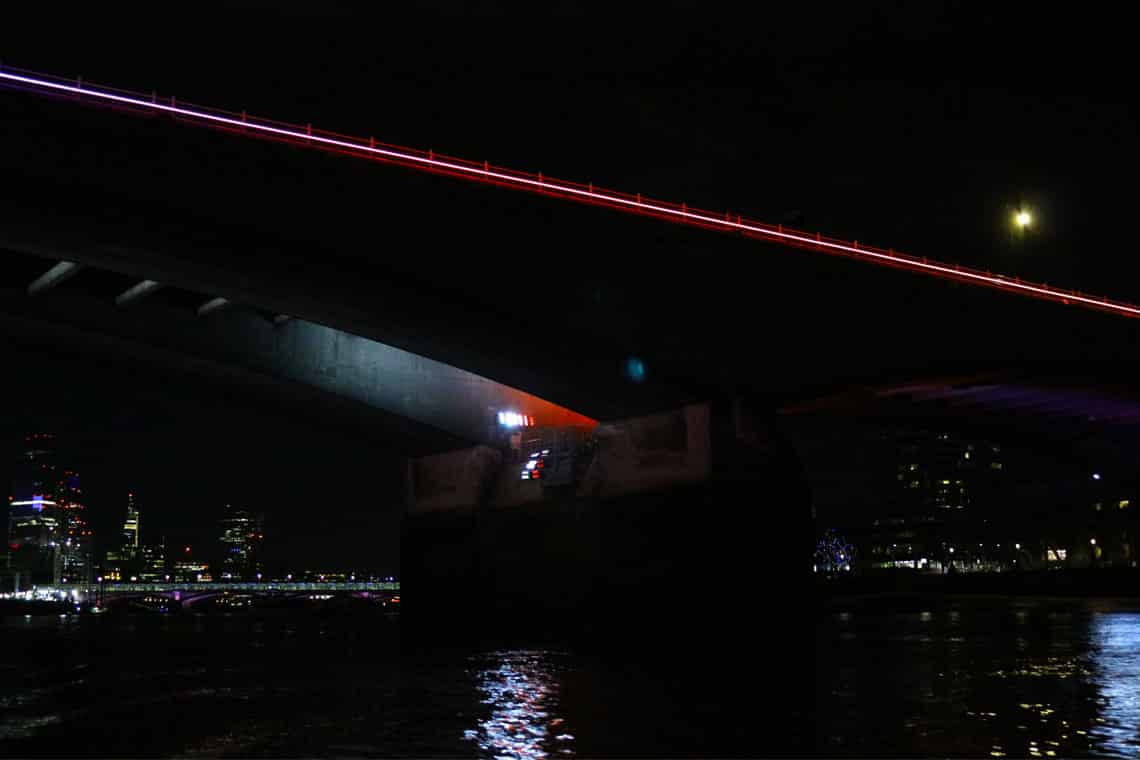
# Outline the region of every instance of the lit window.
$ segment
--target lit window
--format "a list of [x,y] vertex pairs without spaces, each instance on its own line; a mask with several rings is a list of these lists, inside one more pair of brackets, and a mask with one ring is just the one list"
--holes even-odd
[[998,462],[991,462],[990,466],[991,469],[999,471],[1003,469],[1002,463]]
[[1127,499],[1119,501],[1118,506],[1121,509],[1127,509],[1130,505],[1130,500]]

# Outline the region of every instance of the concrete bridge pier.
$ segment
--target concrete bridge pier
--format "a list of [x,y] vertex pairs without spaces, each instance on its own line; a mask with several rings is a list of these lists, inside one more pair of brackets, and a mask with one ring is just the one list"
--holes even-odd
[[678,662],[726,658],[739,664],[795,661],[797,668],[811,665],[789,649],[806,643],[812,625],[811,588],[812,530],[808,490],[796,456],[771,415],[756,412],[740,400],[692,405],[676,411],[598,425],[593,433],[578,480],[560,488],[520,480],[520,463],[507,461],[510,453],[483,446],[412,461],[408,467],[409,497],[402,547],[403,621],[414,640],[554,641],[677,658]]

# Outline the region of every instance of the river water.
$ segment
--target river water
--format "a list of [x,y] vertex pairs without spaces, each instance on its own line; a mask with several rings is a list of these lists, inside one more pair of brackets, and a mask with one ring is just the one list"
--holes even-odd
[[[398,620],[382,616],[343,618],[308,615],[142,615],[4,618],[0,634],[0,755],[133,756],[541,757],[787,754],[789,737],[772,737],[738,716],[766,711],[782,691],[776,683],[737,680],[731,668],[718,675],[721,689],[702,688],[620,658],[550,649],[400,651]],[[815,704],[796,705],[814,718],[814,731],[793,740],[805,755],[1021,757],[1140,756],[1140,605],[1105,602],[990,599],[915,599],[832,603],[816,618]],[[780,652],[739,652],[741,658],[779,658]],[[772,610],[763,624],[781,624]]]

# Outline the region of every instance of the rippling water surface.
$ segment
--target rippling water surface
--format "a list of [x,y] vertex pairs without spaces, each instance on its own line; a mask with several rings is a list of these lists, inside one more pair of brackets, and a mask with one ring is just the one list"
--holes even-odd
[[646,669],[623,657],[600,657],[546,649],[399,653],[398,622],[381,617],[329,619],[303,615],[130,616],[6,618],[0,626],[0,754],[91,756],[423,756],[532,758],[610,755],[787,755],[789,745],[819,755],[1049,757],[1140,755],[1140,606],[1094,602],[898,600],[831,607],[814,621],[782,621],[772,612],[763,625],[799,625],[816,630],[816,663],[802,663],[807,696],[785,709],[814,716],[815,731],[799,736],[790,724],[760,720],[790,695],[788,684],[764,676],[764,664],[787,656],[758,647],[717,661],[698,649],[676,652],[677,668]]
[[983,599],[970,601],[898,602],[883,601],[825,615],[818,626],[818,752],[834,755],[952,755],[1006,757],[1140,756],[1140,606],[1127,603]]

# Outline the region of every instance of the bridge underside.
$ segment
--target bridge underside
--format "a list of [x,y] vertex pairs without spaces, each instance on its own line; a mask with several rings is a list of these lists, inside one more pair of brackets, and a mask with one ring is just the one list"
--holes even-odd
[[[617,419],[730,393],[767,397],[773,407],[865,383],[991,369],[1116,372],[1133,362],[1138,322],[770,245],[451,180],[185,126],[6,92],[0,161],[6,177],[0,209],[0,248],[41,260],[20,270],[17,291],[65,260],[90,268],[35,295],[6,293],[4,309],[14,334],[32,333],[31,323],[125,337],[310,387],[410,418],[468,440],[478,440],[467,409],[449,408],[433,390],[417,409],[409,408],[408,384],[418,387],[425,362],[412,362],[394,349],[429,358],[598,419]],[[85,289],[93,269],[117,273],[115,285]],[[400,356],[393,381],[377,383],[371,373]],[[643,382],[632,382],[625,367],[633,356],[648,370]],[[157,291],[129,290],[148,281],[164,286]],[[156,304],[182,314],[167,320]]]
[[[498,410],[512,410],[532,415],[536,424],[550,426],[591,426],[592,421],[557,405],[449,365],[337,329],[289,316],[231,303],[228,299],[195,293],[163,283],[91,268],[89,259],[56,263],[50,267],[40,258],[9,254],[3,262],[5,286],[0,292],[0,328],[11,333],[14,341],[52,346],[61,351],[87,352],[91,360],[131,359],[190,379],[197,375],[233,383],[256,393],[267,386],[269,396],[288,392],[348,413],[355,411],[405,430],[414,449],[418,440],[435,437],[445,444],[449,437],[457,444],[491,441]],[[42,284],[60,269],[68,272],[67,283]],[[139,294],[148,282],[153,293]],[[33,280],[33,272],[45,271]]]

